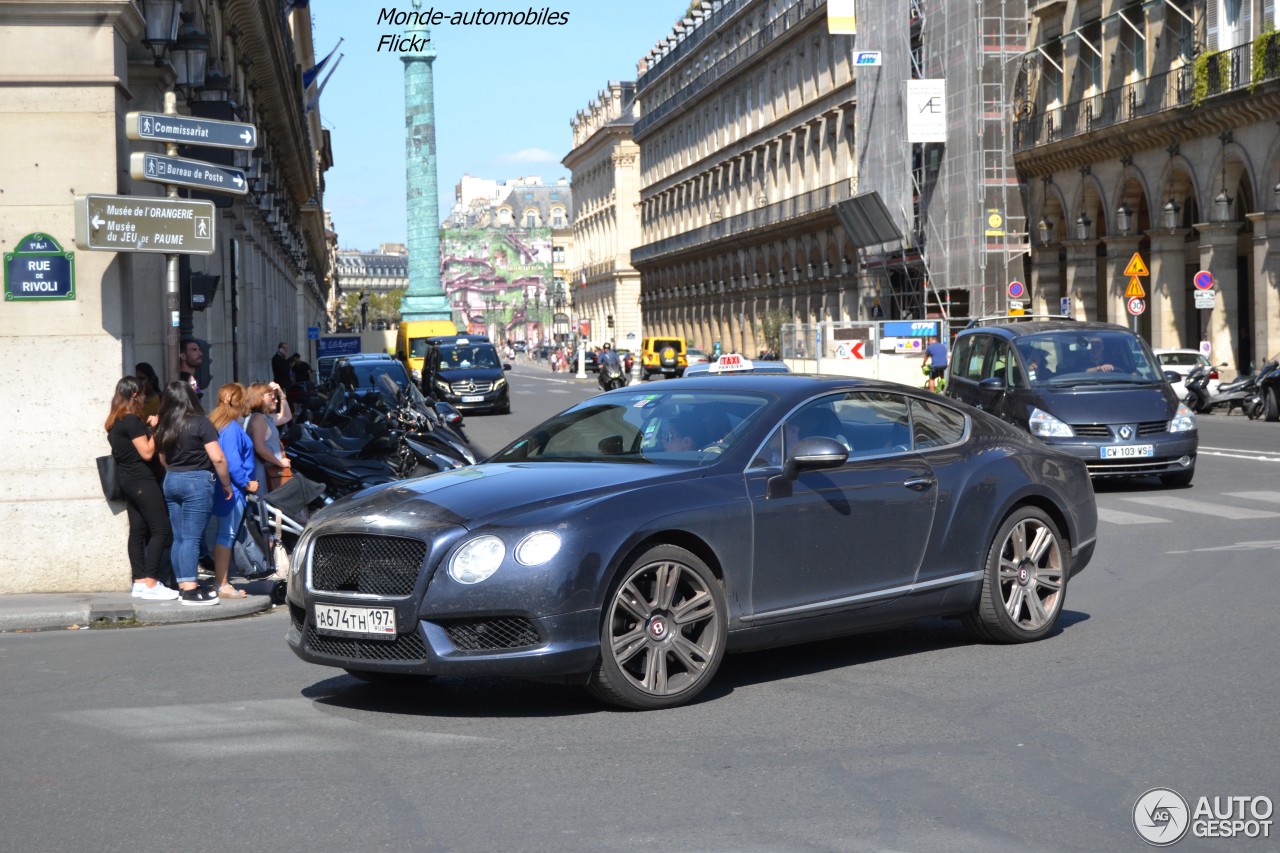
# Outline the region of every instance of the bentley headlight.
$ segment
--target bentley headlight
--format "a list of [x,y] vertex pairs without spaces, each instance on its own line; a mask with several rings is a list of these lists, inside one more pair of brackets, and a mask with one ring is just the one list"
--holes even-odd
[[561,543],[560,535],[552,531],[537,531],[527,536],[517,545],[514,553],[516,561],[522,565],[529,566],[538,566],[550,561],[559,551]]
[[1068,425],[1050,414],[1038,408],[1034,408],[1029,419],[1029,430],[1034,436],[1045,437],[1068,438],[1075,435]]
[[459,583],[470,584],[482,582],[494,574],[500,566],[505,556],[505,544],[498,536],[486,535],[471,540],[458,549],[450,560],[448,571],[449,576]]
[[1196,430],[1196,418],[1188,406],[1180,403],[1173,419],[1170,424],[1169,430],[1172,433]]

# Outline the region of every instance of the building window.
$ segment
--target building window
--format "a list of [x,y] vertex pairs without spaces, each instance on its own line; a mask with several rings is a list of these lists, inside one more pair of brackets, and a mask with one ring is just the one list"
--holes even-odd
[[565,251],[563,246],[553,246],[552,251],[553,263],[558,264],[563,264],[565,261]]

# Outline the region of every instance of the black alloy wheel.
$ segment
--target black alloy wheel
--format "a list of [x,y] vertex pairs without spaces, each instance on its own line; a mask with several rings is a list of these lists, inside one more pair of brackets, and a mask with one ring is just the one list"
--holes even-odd
[[1273,387],[1265,390],[1264,395],[1264,412],[1265,420],[1269,422],[1274,422],[1280,420],[1280,389]]
[[658,545],[639,555],[624,568],[605,602],[601,632],[601,658],[587,686],[589,691],[604,702],[629,709],[646,710],[673,707],[690,701],[709,684],[722,660],[727,636],[727,606],[721,584],[703,561],[687,550],[671,545]]
[[993,539],[985,566],[985,575],[979,600],[974,609],[962,618],[966,628],[980,640],[999,643],[1020,643],[1040,639],[1052,631],[1065,601],[1068,565],[1068,550],[1053,521],[1043,512],[1033,507],[1024,506],[1016,509],[1008,516]]

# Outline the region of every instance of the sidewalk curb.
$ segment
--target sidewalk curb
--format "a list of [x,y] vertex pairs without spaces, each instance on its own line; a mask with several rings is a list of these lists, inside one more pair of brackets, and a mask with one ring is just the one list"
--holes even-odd
[[133,598],[126,592],[12,594],[0,596],[0,632],[17,632],[170,624],[216,621],[242,617],[271,610],[273,606],[268,585],[259,595],[255,589],[244,599],[221,599],[218,605],[201,607],[182,606],[178,601],[146,601]]

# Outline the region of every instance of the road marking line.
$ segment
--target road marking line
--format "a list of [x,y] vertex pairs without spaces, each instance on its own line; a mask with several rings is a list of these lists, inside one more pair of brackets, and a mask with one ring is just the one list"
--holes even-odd
[[1244,492],[1224,493],[1224,496],[1271,503],[1280,503],[1280,492],[1272,491],[1253,491],[1249,492]]
[[1171,523],[1168,519],[1148,516],[1111,509],[1106,509],[1099,507],[1097,513],[1099,521],[1103,521],[1116,524],[1127,525],[1138,524]]
[[1219,517],[1227,519],[1255,519],[1280,517],[1280,513],[1219,504],[1189,499],[1166,496],[1157,497],[1130,497],[1120,499],[1128,502]]
[[1254,461],[1275,462],[1280,462],[1280,456],[1272,456],[1260,451],[1256,452],[1242,451],[1231,448],[1207,448],[1202,446],[1197,449],[1197,453],[1201,455],[1246,459]]

